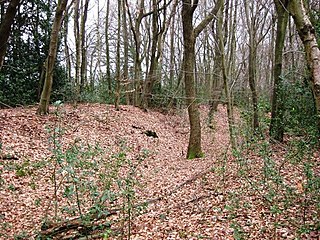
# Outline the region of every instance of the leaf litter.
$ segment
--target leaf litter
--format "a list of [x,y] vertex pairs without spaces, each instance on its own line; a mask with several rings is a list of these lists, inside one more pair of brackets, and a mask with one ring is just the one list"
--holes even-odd
[[[264,140],[245,148],[245,153],[237,154],[232,152],[229,145],[228,126],[225,106],[220,106],[214,116],[214,129],[208,127],[207,120],[208,108],[201,106],[202,129],[202,143],[205,158],[190,160],[185,160],[189,128],[186,109],[166,114],[155,111],[146,111],[130,106],[121,106],[121,111],[116,111],[113,106],[98,104],[82,104],[75,107],[69,104],[62,107],[58,115],[52,114],[45,116],[35,115],[36,107],[0,110],[1,151],[0,164],[0,239],[33,239],[41,230],[44,220],[54,217],[54,202],[68,206],[68,201],[63,195],[62,189],[54,199],[53,175],[54,167],[48,163],[52,158],[52,148],[48,129],[63,128],[61,136],[62,149],[79,142],[84,146],[98,146],[105,154],[104,158],[96,163],[102,164],[113,159],[114,154],[124,151],[127,158],[134,162],[145,151],[149,153],[141,163],[136,165],[136,178],[139,183],[134,187],[136,203],[149,202],[147,206],[141,213],[134,216],[131,221],[130,239],[294,239],[298,236],[302,239],[319,239],[319,203],[319,193],[315,194],[308,188],[320,186],[307,181],[305,172],[312,170],[314,180],[319,179],[319,151],[314,151],[305,164],[294,163],[288,153],[289,145],[276,144],[263,149]],[[117,174],[128,175],[129,168],[123,168]],[[146,136],[145,131],[154,131],[158,137]],[[72,219],[69,214],[62,215],[60,221]],[[110,239],[119,239],[125,235],[110,235]],[[98,165],[98,169],[108,172],[108,168]],[[95,179],[98,175],[93,173],[90,180],[100,182]],[[90,202],[81,202],[85,207],[90,208]],[[268,153],[258,154],[259,149]],[[124,204],[115,200],[115,205]],[[121,218],[120,213],[112,218]],[[118,222],[116,227],[125,225]],[[307,169],[309,162],[313,165]],[[307,229],[301,226],[312,226]],[[89,161],[95,157],[87,157]]]

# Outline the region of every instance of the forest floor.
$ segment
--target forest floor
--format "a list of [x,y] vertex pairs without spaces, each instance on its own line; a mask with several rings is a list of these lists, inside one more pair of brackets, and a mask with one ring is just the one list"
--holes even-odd
[[[39,233],[55,239],[90,239],[94,237],[102,239],[297,239],[319,239],[319,219],[320,153],[299,140],[270,145],[268,139],[246,140],[237,133],[241,151],[231,151],[225,106],[220,106],[214,116],[212,125],[208,126],[208,109],[201,106],[203,159],[185,160],[189,134],[188,118],[186,110],[163,114],[155,111],[146,111],[130,106],[121,106],[121,111],[116,111],[113,106],[98,104],[82,104],[77,106],[67,105],[52,109],[52,113],[46,116],[37,116],[35,107],[0,110],[0,239],[41,239]],[[81,224],[86,220],[84,216],[95,217],[96,225],[92,228],[91,223]],[[242,122],[238,120],[237,129],[243,129]],[[81,214],[83,221],[78,221]],[[64,224],[65,228],[57,229]]]

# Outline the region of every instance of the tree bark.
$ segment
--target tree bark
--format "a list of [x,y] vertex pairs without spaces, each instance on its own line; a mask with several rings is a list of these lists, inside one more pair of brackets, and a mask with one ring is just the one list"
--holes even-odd
[[106,76],[108,93],[108,97],[111,98],[112,90],[111,72],[110,67],[110,60],[109,37],[109,24],[110,6],[110,0],[108,0],[106,4],[107,4],[106,9],[105,28],[105,37],[106,55]]
[[87,56],[86,37],[86,24],[88,12],[89,2],[89,0],[86,0],[85,3],[83,12],[81,16],[80,31],[81,40],[80,41],[81,56],[80,73],[80,93],[84,92],[83,91],[83,87],[87,84]]
[[284,125],[283,121],[284,115],[284,101],[283,82],[281,77],[282,73],[282,59],[283,51],[285,40],[286,30],[288,23],[289,15],[286,9],[288,4],[288,0],[274,0],[275,5],[277,14],[277,24],[275,45],[274,56],[274,83],[272,101],[271,123],[270,126],[270,137],[275,140],[282,142],[284,133]]
[[11,27],[14,21],[14,18],[16,14],[20,0],[11,0],[7,8],[3,21],[1,21],[0,32],[0,71],[3,65],[4,59],[6,52],[7,42],[10,35],[11,29]]
[[234,151],[237,148],[236,143],[234,131],[234,122],[233,109],[230,91],[229,86],[226,66],[225,61],[225,49],[224,51],[225,43],[224,37],[227,34],[223,35],[222,25],[223,27],[223,7],[222,7],[219,12],[218,18],[217,31],[219,45],[220,55],[221,68],[225,93],[225,95],[227,102],[227,108],[228,122],[230,141],[231,146]]
[[307,14],[306,8],[305,8],[303,0],[290,0],[288,7],[290,15],[293,17],[297,30],[302,41],[305,49],[307,64],[310,74],[310,85],[311,85],[318,117],[317,122],[319,132],[320,130],[320,51],[317,42],[315,30]]
[[120,102],[121,82],[120,64],[121,64],[120,54],[120,50],[121,32],[121,0],[118,0],[118,5],[117,14],[118,18],[117,35],[116,56],[116,83],[115,102],[115,108],[118,112],[120,110],[119,106]]
[[126,0],[127,11],[129,19],[130,27],[131,30],[133,35],[135,45],[134,64],[134,90],[133,103],[135,106],[139,106],[141,102],[142,84],[141,68],[142,60],[143,60],[141,54],[141,35],[140,28],[142,21],[143,18],[147,16],[144,12],[145,7],[144,6],[144,0],[137,1],[138,12],[133,24],[133,20],[128,5],[128,0]]
[[193,15],[198,5],[198,0],[193,1],[189,0],[183,0],[182,13],[183,38],[184,46],[183,59],[184,57],[184,63],[183,67],[185,83],[186,101],[188,108],[188,113],[190,125],[190,131],[188,148],[187,153],[187,158],[190,159],[202,157],[203,153],[201,147],[201,132],[200,115],[196,99],[195,78],[195,46],[196,38],[200,33],[211,21],[217,13],[222,5],[223,0],[218,0],[215,6],[209,15],[204,19],[199,24],[195,29],[193,26]]
[[79,19],[80,0],[75,0],[74,3],[74,28],[75,48],[75,76],[76,96],[76,101],[79,101],[80,97],[81,89],[80,77],[81,59],[81,41],[80,32]]
[[122,10],[123,8],[122,16],[123,36],[123,48],[124,54],[123,73],[123,80],[125,85],[126,97],[126,104],[129,105],[130,103],[129,84],[129,79],[128,81],[129,73],[129,38],[127,22],[127,14],[125,0],[122,0]]
[[56,11],[51,33],[50,39],[49,52],[47,58],[45,62],[45,80],[41,96],[39,107],[37,111],[38,114],[48,114],[49,110],[49,102],[51,93],[53,78],[53,73],[56,56],[57,52],[58,44],[59,33],[61,26],[63,20],[64,14],[68,0],[59,0]]

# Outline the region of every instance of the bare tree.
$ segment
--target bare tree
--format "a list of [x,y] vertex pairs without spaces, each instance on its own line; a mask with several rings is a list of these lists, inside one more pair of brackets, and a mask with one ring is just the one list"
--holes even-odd
[[233,109],[230,91],[228,80],[228,74],[226,66],[225,53],[225,41],[224,37],[227,36],[223,34],[223,8],[224,10],[223,6],[218,13],[217,28],[218,42],[220,54],[221,69],[222,75],[225,94],[226,99],[227,103],[227,109],[228,119],[229,129],[230,141],[232,149],[236,149],[236,142],[234,132],[234,124]]
[[215,16],[219,10],[222,5],[223,1],[219,0],[216,2],[215,6],[207,17],[200,22],[194,29],[193,24],[193,15],[195,11],[198,6],[198,0],[193,1],[189,0],[182,0],[182,19],[183,33],[184,49],[183,53],[184,63],[183,69],[185,82],[186,102],[188,107],[188,111],[190,126],[189,144],[188,145],[187,158],[190,159],[200,157],[204,156],[203,155],[201,147],[201,132],[200,115],[197,102],[196,101],[195,78],[195,61],[195,46],[196,38],[200,33],[211,21]]
[[84,8],[82,12],[81,18],[80,29],[80,43],[81,55],[80,74],[80,94],[83,90],[83,88],[86,83],[87,85],[87,55],[86,36],[86,26],[88,11],[89,4],[89,0],[85,0]]
[[121,32],[121,0],[118,0],[117,13],[118,18],[117,35],[116,54],[116,83],[115,102],[115,108],[118,112],[119,108],[120,110],[119,106],[120,102],[121,80],[120,66],[121,62],[120,55],[120,50]]
[[251,92],[252,101],[253,109],[253,128],[255,132],[259,129],[259,123],[258,102],[257,79],[257,52],[258,46],[265,37],[270,27],[266,31],[265,28],[267,21],[268,11],[267,6],[267,2],[263,2],[259,4],[252,1],[244,0],[245,14],[246,21],[249,38],[248,46],[249,46],[248,74],[249,84]]
[[57,52],[58,44],[59,33],[62,23],[68,0],[59,0],[58,3],[56,10],[50,38],[49,52],[45,62],[45,80],[41,96],[39,107],[37,111],[38,114],[47,114],[49,111],[49,104],[52,86],[54,66]]
[[286,31],[288,23],[289,15],[287,9],[288,4],[288,0],[274,0],[277,16],[277,26],[275,44],[274,59],[274,82],[272,102],[272,108],[270,130],[270,136],[271,138],[281,142],[283,141],[284,127],[283,121],[284,115],[284,94],[282,76],[282,61],[283,51],[285,40]]

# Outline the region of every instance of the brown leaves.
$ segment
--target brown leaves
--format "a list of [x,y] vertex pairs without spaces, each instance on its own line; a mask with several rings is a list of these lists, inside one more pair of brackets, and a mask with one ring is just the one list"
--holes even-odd
[[[287,238],[296,234],[297,227],[290,222],[300,223],[294,219],[300,217],[302,209],[297,205],[299,196],[305,193],[306,180],[301,176],[304,170],[301,166],[288,163],[285,157],[287,150],[285,146],[273,147],[272,156],[279,173],[283,176],[283,181],[292,191],[293,196],[287,197],[289,202],[287,208],[281,203],[283,190],[279,188],[276,196],[267,188],[268,181],[263,185],[258,185],[263,181],[262,170],[265,162],[257,153],[254,147],[245,155],[242,163],[228,152],[229,140],[226,110],[222,105],[214,116],[215,126],[214,130],[206,126],[207,108],[201,106],[204,159],[185,160],[189,129],[186,111],[182,111],[172,115],[167,115],[151,111],[147,112],[131,106],[122,106],[120,111],[116,111],[113,107],[99,104],[86,104],[76,107],[67,105],[61,109],[60,116],[53,113],[47,116],[35,116],[36,107],[25,109],[21,108],[0,110],[1,149],[0,170],[0,238],[11,239],[16,235],[25,231],[29,239],[39,230],[45,217],[51,219],[54,213],[52,174],[54,169],[50,164],[52,154],[49,134],[58,126],[63,130],[61,135],[62,149],[66,149],[71,144],[98,145],[106,153],[96,164],[105,164],[113,159],[109,157],[125,150],[126,157],[134,162],[143,151],[147,150],[149,154],[141,164],[137,164],[137,179],[139,183],[135,188],[137,198],[135,203],[141,203],[150,200],[144,214],[134,217],[132,225],[132,239],[232,239],[236,236],[251,239],[269,239],[275,236]],[[142,133],[149,130],[155,132],[159,138],[149,137]],[[275,230],[274,225],[275,221],[282,221],[283,227]],[[62,196],[63,191],[59,189],[58,203],[66,201]],[[319,151],[312,154],[315,161],[319,161]],[[99,170],[108,171],[107,167],[103,165]],[[128,169],[123,169],[121,174],[127,174]],[[271,208],[270,202],[277,204]],[[269,186],[274,187],[272,181]],[[307,217],[311,219],[311,212]],[[265,199],[270,196],[270,201]]]

